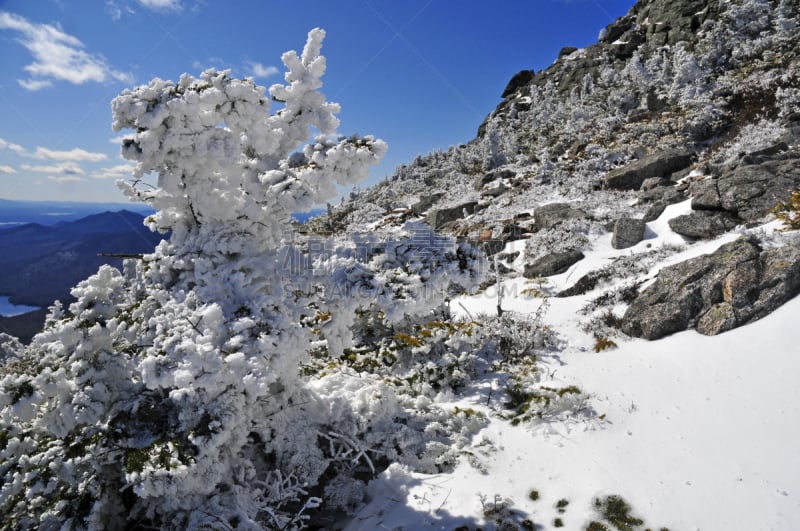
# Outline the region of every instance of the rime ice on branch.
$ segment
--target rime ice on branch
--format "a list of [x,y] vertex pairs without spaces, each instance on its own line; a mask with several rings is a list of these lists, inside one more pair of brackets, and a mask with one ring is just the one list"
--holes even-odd
[[[127,195],[150,203],[157,211],[153,224],[158,230],[173,230],[173,244],[188,243],[201,234],[205,240],[220,231],[235,237],[238,253],[251,244],[261,249],[274,247],[286,231],[291,213],[310,210],[313,206],[331,199],[336,195],[336,184],[349,185],[366,178],[369,166],[378,163],[388,147],[385,143],[370,136],[331,139],[339,123],[335,115],[340,109],[337,104],[328,102],[319,90],[326,63],[320,53],[324,30],[311,30],[301,58],[292,50],[281,57],[288,70],[285,75],[286,85],[276,84],[269,89],[270,97],[284,106],[274,114],[270,114],[270,98],[253,80],[232,78],[229,71],[206,70],[199,79],[184,74],[178,83],[156,79],[145,86],[125,91],[113,101],[114,130],[132,129],[136,132],[124,140],[122,156],[138,163],[135,175],[139,177],[151,172],[158,173],[158,187],[150,190],[140,182],[120,183]],[[312,136],[312,127],[322,133],[312,142],[299,147]]]
[[[135,175],[158,174],[157,187],[146,186],[141,179],[122,185],[127,194],[156,208],[149,226],[172,234],[141,261],[127,261],[124,273],[106,265],[71,291],[77,300],[67,308],[54,305],[43,332],[0,375],[0,511],[8,528],[121,529],[136,526],[169,529],[297,529],[320,502],[335,511],[364,496],[365,486],[355,465],[373,466],[370,455],[405,463],[433,462],[440,453],[400,404],[391,387],[375,374],[352,378],[339,373],[306,377],[300,372],[313,350],[336,359],[355,339],[393,333],[391,327],[413,315],[425,320],[454,282],[468,289],[479,284],[483,258],[474,250],[417,224],[357,238],[338,235],[313,242],[322,252],[315,256],[308,241],[291,242],[290,215],[333,197],[336,184],[351,184],[363,178],[386,150],[386,144],[371,137],[335,137],[337,108],[318,91],[326,60],[319,54],[324,31],[312,30],[302,55],[284,53],[287,85],[275,85],[268,92],[284,106],[272,115],[265,89],[222,72],[206,71],[199,80],[185,74],[178,83],[159,80],[125,92],[113,101],[114,129],[133,129],[123,144],[123,156],[139,163]],[[323,134],[304,145],[314,128]]]

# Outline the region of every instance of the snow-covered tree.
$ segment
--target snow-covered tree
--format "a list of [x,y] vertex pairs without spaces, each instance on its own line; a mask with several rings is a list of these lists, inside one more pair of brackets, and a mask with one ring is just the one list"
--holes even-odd
[[[123,271],[107,266],[74,288],[75,304],[52,307],[45,327],[28,348],[0,367],[0,512],[7,528],[121,529],[131,527],[241,529],[300,528],[309,511],[326,502],[330,508],[345,508],[359,498],[364,471],[372,473],[374,459],[424,460],[427,440],[412,426],[389,386],[379,377],[352,378],[339,373],[311,378],[300,373],[312,350],[336,358],[364,331],[367,311],[386,325],[434,310],[455,282],[468,289],[478,283],[483,260],[476,252],[417,225],[350,239],[339,236],[305,239],[293,231],[289,215],[334,198],[337,184],[351,185],[363,178],[387,148],[374,137],[336,137],[338,105],[327,102],[319,90],[326,60],[320,54],[324,31],[312,30],[302,54],[285,53],[286,82],[266,90],[249,79],[235,79],[229,72],[205,71],[199,79],[184,74],[177,83],[156,79],[113,100],[114,130],[133,130],[123,143],[123,156],[138,163],[133,183],[120,183],[128,195],[147,202],[158,211],[146,223],[171,235],[148,256],[127,262]],[[158,175],[156,186],[146,184],[150,172]],[[271,100],[282,106],[270,114]]]

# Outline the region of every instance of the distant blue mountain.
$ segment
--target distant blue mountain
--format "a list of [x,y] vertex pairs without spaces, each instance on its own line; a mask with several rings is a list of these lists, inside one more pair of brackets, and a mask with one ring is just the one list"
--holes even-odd
[[[133,255],[151,252],[164,235],[153,233],[143,225],[144,217],[155,212],[147,206],[89,203],[9,201],[0,199],[0,223],[9,223],[0,227],[0,297],[10,304],[35,306],[43,309],[12,317],[0,317],[0,332],[8,332],[27,342],[41,327],[48,307],[56,298],[65,303],[71,302],[70,290],[79,282],[96,272],[101,265],[108,264],[121,268],[123,259],[107,255]],[[325,212],[324,207],[305,213],[294,214],[293,218],[302,223]],[[117,207],[114,211],[101,211],[103,207]]]
[[155,211],[146,204],[136,203],[94,203],[51,201],[23,201],[0,199],[0,229],[17,226],[28,223],[35,223],[47,226],[72,221],[103,212],[125,210],[137,213],[145,216],[151,214]]
[[151,252],[163,236],[152,232],[143,225],[144,216],[139,213],[124,211],[98,213],[75,221],[63,222],[50,226],[32,223],[0,230],[0,248],[9,251],[0,254],[0,295],[9,296],[12,303],[45,306],[51,304],[54,299],[70,300],[69,291],[75,284],[96,272],[100,265],[106,263],[121,266],[122,259],[97,255],[102,254],[134,254]]
[[[93,203],[49,201],[24,201],[0,199],[0,230],[31,223],[47,226],[56,225],[60,223],[78,220],[98,213],[123,210],[140,214],[146,216],[156,212],[146,204],[138,203]],[[308,212],[293,213],[292,218],[300,223],[305,223],[310,219],[325,213],[326,208],[315,208]]]

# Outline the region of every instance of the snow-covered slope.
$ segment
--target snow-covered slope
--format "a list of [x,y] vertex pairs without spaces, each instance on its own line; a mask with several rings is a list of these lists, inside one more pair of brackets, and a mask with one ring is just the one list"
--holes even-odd
[[[452,529],[464,525],[492,529],[511,524],[525,528],[527,519],[540,529],[552,529],[557,518],[568,529],[585,529],[591,521],[603,521],[594,503],[608,495],[619,495],[632,505],[632,513],[654,528],[715,530],[800,529],[800,451],[796,442],[800,436],[800,358],[791,331],[800,310],[800,298],[796,298],[766,318],[712,338],[689,330],[657,341],[635,339],[617,340],[618,348],[594,352],[594,339],[581,329],[581,309],[600,292],[615,288],[609,285],[582,296],[551,299],[543,321],[561,336],[560,347],[538,357],[545,385],[576,385],[589,394],[594,415],[587,418],[568,417],[514,425],[498,413],[484,387],[477,383],[470,392],[444,400],[440,406],[480,411],[489,421],[464,451],[479,457],[476,461],[465,458],[453,472],[425,476],[394,465],[370,484],[371,501],[350,523],[347,530],[394,529]],[[643,278],[667,263],[712,251],[737,235],[727,234],[716,240],[688,245],[668,228],[666,221],[689,207],[677,204],[649,226],[653,237],[634,249],[612,250],[606,235],[593,241],[586,259],[549,283],[556,287],[585,269],[596,267],[616,255],[634,253],[680,240],[686,249],[661,260]],[[505,281],[505,311],[536,313],[544,300],[521,295],[522,279]],[[455,311],[465,315],[495,312],[496,298],[486,294],[459,298],[450,304]],[[796,239],[797,234],[776,234],[774,223],[757,231],[763,238]],[[560,499],[569,501],[560,513],[557,505]],[[532,490],[539,492],[537,501],[530,498]]]

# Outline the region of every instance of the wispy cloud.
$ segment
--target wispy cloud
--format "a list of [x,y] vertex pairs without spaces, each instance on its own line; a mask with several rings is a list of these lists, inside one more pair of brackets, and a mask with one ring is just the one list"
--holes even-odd
[[[120,20],[123,15],[134,15],[136,12],[132,6],[134,4],[148,10],[163,14],[176,13],[182,12],[184,7],[181,0],[133,0],[129,1],[123,0],[107,0],[105,9],[107,14],[115,21]],[[197,1],[190,11],[195,12],[203,5],[202,1]]]
[[25,154],[26,150],[21,146],[17,144],[7,142],[5,139],[0,138],[0,150],[8,149],[19,154]]
[[140,5],[148,9],[156,11],[173,11],[177,12],[182,10],[181,0],[136,0]]
[[79,176],[73,175],[51,175],[47,177],[47,179],[54,182],[59,183],[79,182],[83,182],[87,180]]
[[52,150],[38,146],[32,156],[38,159],[43,159],[63,161],[83,161],[96,162],[108,159],[107,154],[101,153],[91,152],[78,148],[67,151],[62,151]]
[[129,5],[125,4],[120,5],[114,0],[107,0],[106,5],[106,12],[111,16],[112,20],[120,20],[123,14],[123,12],[129,14],[134,14],[134,12]]
[[51,173],[61,175],[76,176],[85,174],[85,171],[78,165],[73,162],[62,162],[62,163],[50,165],[32,165],[24,164],[20,166],[22,170],[43,173]]
[[16,174],[17,172],[13,167],[0,165],[0,173],[5,174]]
[[17,79],[18,83],[27,90],[32,91],[36,91],[45,88],[51,87],[53,83],[48,80],[40,80],[30,79],[26,80],[22,79]]
[[279,69],[274,66],[265,66],[262,64],[257,62],[249,61],[248,66],[249,70],[253,77],[258,78],[267,78],[275,75],[279,73]]
[[52,86],[53,81],[66,81],[77,85],[89,82],[104,82],[111,79],[131,83],[132,75],[112,69],[101,55],[85,52],[85,46],[79,39],[63,31],[60,27],[47,24],[34,23],[21,16],[6,12],[0,12],[0,30],[16,31],[19,35],[17,41],[27,49],[35,61],[23,68],[31,76],[27,79],[18,79],[18,83],[25,89],[33,91]]
[[132,164],[121,164],[115,166],[104,168],[92,173],[91,177],[95,179],[118,179],[131,176],[132,172],[136,169],[136,165]]

